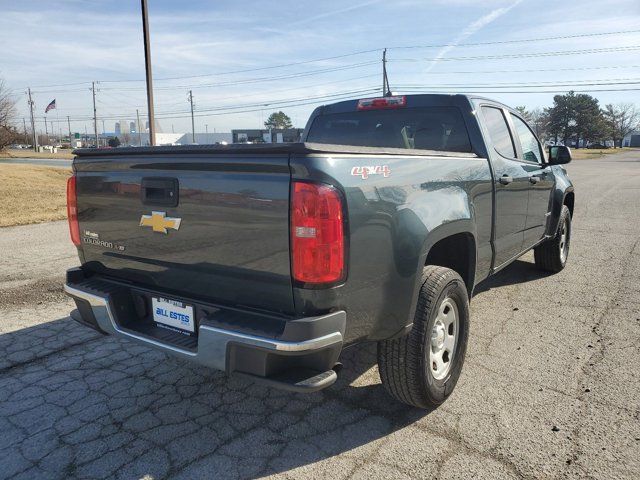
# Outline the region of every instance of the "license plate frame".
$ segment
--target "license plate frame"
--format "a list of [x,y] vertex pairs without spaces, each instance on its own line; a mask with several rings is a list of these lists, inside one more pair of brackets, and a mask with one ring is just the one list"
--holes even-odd
[[165,328],[175,331],[179,333],[193,336],[196,335],[195,310],[194,305],[177,300],[164,297],[152,296],[152,318],[158,327]]

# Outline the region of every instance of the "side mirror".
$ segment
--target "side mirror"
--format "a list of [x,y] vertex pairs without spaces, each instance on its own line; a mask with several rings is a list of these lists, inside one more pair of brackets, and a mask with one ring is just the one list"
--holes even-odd
[[549,146],[549,165],[555,165],[566,164],[570,162],[572,158],[571,151],[569,147],[565,146]]

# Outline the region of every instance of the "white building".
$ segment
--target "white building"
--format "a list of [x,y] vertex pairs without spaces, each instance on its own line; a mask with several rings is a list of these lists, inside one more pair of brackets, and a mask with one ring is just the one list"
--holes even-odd
[[[193,144],[191,133],[162,133],[156,133],[156,145],[186,145]],[[195,144],[204,145],[209,145],[223,143],[232,143],[232,134],[230,133],[195,133]],[[137,133],[129,134],[129,144],[132,146],[138,146],[140,143],[143,147],[149,144],[149,134],[146,132],[141,132],[139,137]]]
[[640,147],[640,131],[633,131],[623,138],[622,142],[622,146],[625,147]]

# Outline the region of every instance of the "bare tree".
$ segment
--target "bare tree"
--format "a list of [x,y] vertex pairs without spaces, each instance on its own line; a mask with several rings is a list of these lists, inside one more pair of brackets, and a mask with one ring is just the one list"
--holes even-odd
[[15,117],[15,108],[16,100],[5,85],[4,81],[0,78],[0,149],[1,149],[14,142],[18,132],[13,124],[13,120]]
[[527,110],[525,106],[517,106],[516,105],[515,110],[519,112],[522,117],[527,123],[531,123],[531,112]]
[[530,119],[529,122],[530,125],[534,130],[539,139],[544,142],[549,139],[549,116],[547,111],[540,108],[537,108],[529,112]]
[[608,128],[608,132],[614,143],[614,146],[622,146],[622,140],[630,133],[637,129],[640,129],[640,112],[633,104],[627,103],[622,103],[616,105],[608,104],[604,107],[603,114]]

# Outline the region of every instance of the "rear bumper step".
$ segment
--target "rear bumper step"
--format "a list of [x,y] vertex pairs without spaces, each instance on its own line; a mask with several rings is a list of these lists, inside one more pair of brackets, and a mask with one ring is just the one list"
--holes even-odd
[[243,315],[242,311],[220,307],[196,304],[197,335],[187,336],[161,329],[138,317],[133,298],[142,294],[132,287],[103,279],[81,279],[77,268],[67,274],[67,282],[64,287],[65,292],[75,300],[77,308],[74,319],[103,333],[119,336],[157,349],[192,362],[229,373],[240,373],[275,387],[298,392],[312,392],[335,383],[336,375],[332,368],[337,363],[342,347],[347,313],[340,311],[317,317],[268,319],[274,324],[259,334],[253,333],[259,330],[255,323],[262,318],[249,310]]

